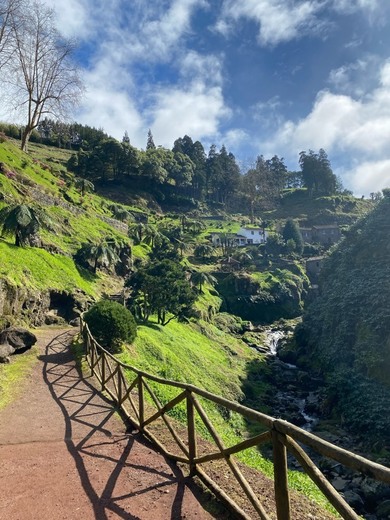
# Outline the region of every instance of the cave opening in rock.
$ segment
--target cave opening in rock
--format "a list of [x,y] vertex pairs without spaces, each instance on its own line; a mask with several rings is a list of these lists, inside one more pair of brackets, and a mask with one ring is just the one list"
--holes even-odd
[[61,292],[55,291],[50,291],[50,299],[49,312],[53,314],[62,318],[68,322],[74,319],[79,315],[76,310],[77,309],[77,305],[73,296],[65,291]]

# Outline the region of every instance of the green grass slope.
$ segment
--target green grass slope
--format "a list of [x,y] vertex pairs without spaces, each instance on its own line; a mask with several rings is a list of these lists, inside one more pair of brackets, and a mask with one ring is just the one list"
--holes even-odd
[[[21,286],[36,290],[55,289],[71,291],[78,289],[95,296],[107,289],[112,281],[111,277],[100,273],[96,276],[76,266],[71,256],[85,242],[98,243],[108,237],[117,240],[129,241],[119,222],[117,228],[110,224],[112,215],[108,207],[111,202],[94,194],[87,194],[83,199],[74,184],[74,177],[66,171],[65,163],[69,155],[66,151],[37,145],[31,146],[31,155],[24,154],[10,139],[0,143],[0,162],[2,166],[0,174],[0,209],[6,205],[23,203],[35,205],[43,209],[48,219],[48,228],[39,230],[44,249],[30,247],[20,248],[13,246],[13,238],[0,239],[0,277],[7,280],[12,286]],[[48,253],[49,249],[59,254]]]
[[68,257],[56,254],[52,254],[44,250],[36,248],[21,248],[0,240],[0,277],[8,281],[11,285],[24,287],[34,289],[45,289],[49,287],[54,289],[63,290],[71,292],[76,289],[80,289],[88,294],[93,295],[97,293],[97,282],[101,279],[84,270],[76,268],[72,259]]
[[[236,402],[242,402],[244,398],[243,387],[253,383],[256,392],[266,391],[266,385],[259,385],[258,381],[248,382],[248,366],[257,360],[259,369],[257,379],[261,381],[261,373],[267,369],[264,357],[236,337],[217,328],[213,325],[202,320],[197,323],[187,324],[172,322],[164,328],[154,323],[138,327],[138,336],[135,342],[118,357],[124,362],[147,372],[167,379],[189,383]],[[203,405],[215,428],[227,446],[232,445],[248,436],[248,424],[241,416],[201,399]],[[326,508],[333,511],[326,500],[309,478],[300,472],[289,472],[289,482],[293,488],[300,491]],[[238,454],[239,459],[249,466],[255,468],[272,477],[273,473],[272,463],[263,457],[257,449],[253,448]],[[161,403],[165,404],[179,393],[177,389],[165,385],[151,384]],[[171,411],[175,419],[184,421],[186,416],[185,403]],[[197,419],[197,428],[203,438],[210,439],[208,432],[200,419]]]

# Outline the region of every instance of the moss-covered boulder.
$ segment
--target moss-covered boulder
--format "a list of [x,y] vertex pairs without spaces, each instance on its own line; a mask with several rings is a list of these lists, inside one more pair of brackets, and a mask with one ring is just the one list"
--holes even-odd
[[268,323],[283,318],[293,318],[302,314],[303,300],[307,290],[308,282],[304,273],[296,274],[288,270],[277,269],[272,272],[262,273],[260,276],[243,272],[237,273],[232,273],[221,279],[218,285],[218,290],[223,299],[223,305],[222,309],[246,320],[262,323]]

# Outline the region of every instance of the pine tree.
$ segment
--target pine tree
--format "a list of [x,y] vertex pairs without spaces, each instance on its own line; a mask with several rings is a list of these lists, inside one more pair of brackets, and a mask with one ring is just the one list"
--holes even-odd
[[148,134],[146,148],[146,150],[153,149],[157,148],[156,147],[154,142],[152,133],[150,129],[149,128]]
[[126,130],[122,139],[122,143],[125,144],[130,144],[130,138],[129,138],[127,130]]

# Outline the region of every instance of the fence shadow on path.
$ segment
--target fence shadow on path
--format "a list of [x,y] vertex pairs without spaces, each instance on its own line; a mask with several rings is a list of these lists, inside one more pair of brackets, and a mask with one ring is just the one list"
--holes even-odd
[[[78,370],[69,346],[74,335],[73,331],[67,331],[58,335],[47,345],[45,354],[38,357],[43,363],[43,377],[53,398],[59,406],[64,418],[64,441],[70,454],[73,458],[84,490],[93,508],[96,520],[108,520],[113,512],[119,518],[130,520],[140,520],[128,511],[129,501],[132,497],[163,489],[176,490],[170,513],[171,520],[182,519],[182,507],[185,488],[189,487],[198,500],[202,502],[202,494],[199,488],[183,475],[179,468],[162,458],[163,469],[157,469],[129,461],[132,450],[135,449],[135,443],[139,443],[150,450],[154,448],[139,434],[112,434],[109,423],[115,413],[112,403],[94,388],[89,380]],[[123,471],[137,470],[142,477],[137,483],[137,489],[119,496],[115,496],[115,489]],[[93,477],[98,463],[103,468],[99,472],[99,479]],[[145,474],[153,474],[149,479],[145,478]]]

